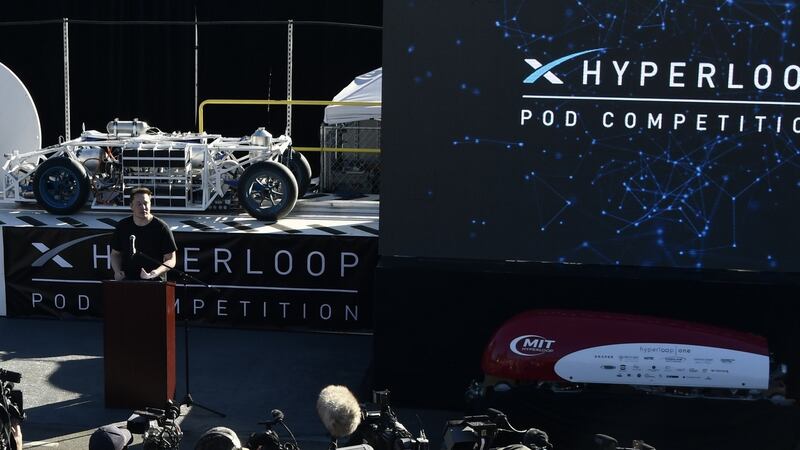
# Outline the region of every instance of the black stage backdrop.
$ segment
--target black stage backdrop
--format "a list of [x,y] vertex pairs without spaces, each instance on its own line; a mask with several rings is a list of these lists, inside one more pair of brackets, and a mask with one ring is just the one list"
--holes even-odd
[[[787,385],[789,398],[797,398],[800,388],[800,355],[796,348],[800,338],[800,323],[795,302],[800,285],[797,279],[777,275],[768,279],[758,274],[733,274],[723,271],[667,271],[651,268],[618,268],[540,264],[423,261],[382,257],[376,273],[375,336],[375,387],[391,387],[394,402],[406,406],[461,409],[467,404],[466,393],[471,381],[481,379],[481,356],[495,331],[516,314],[527,310],[552,308],[629,313],[706,323],[766,336],[774,360],[788,365]],[[796,425],[800,412],[797,407],[779,407],[767,401],[740,401],[658,397],[646,394],[596,393],[591,387],[582,392],[554,394],[531,383],[529,393],[522,390],[492,396],[477,406],[501,408],[517,428],[536,427],[548,432],[557,449],[590,449],[593,433],[609,433],[627,447],[633,439],[642,439],[661,450],[747,449],[795,450],[799,436]]]
[[[201,323],[229,326],[346,331],[365,331],[372,328],[372,301],[374,272],[377,260],[377,238],[322,236],[283,236],[228,233],[174,233],[178,246],[178,268],[219,290],[209,289],[191,281],[185,289],[182,281],[176,279],[176,311],[179,318],[187,317]],[[102,315],[101,281],[110,277],[110,230],[65,230],[50,228],[4,228],[3,233],[5,252],[6,294],[8,315],[14,317],[98,317]]]
[[[62,24],[15,24],[11,22],[71,19],[122,21],[194,21],[195,9],[198,21],[331,21],[381,26],[382,2],[370,0],[325,0],[310,2],[273,2],[189,0],[95,1],[60,0],[28,1],[15,0],[4,3],[0,29],[0,61],[16,73],[31,93],[42,123],[42,145],[53,145],[64,133],[64,96]],[[80,133],[82,122],[89,129],[104,130],[108,120],[138,118],[166,131],[195,129],[194,77],[195,65],[194,47],[195,33],[193,25],[150,25],[90,24],[74,22],[69,26],[72,137]],[[286,99],[287,26],[283,25],[200,25],[199,29],[199,99]],[[310,24],[295,26],[294,39],[293,99],[329,100],[356,76],[381,66],[381,30]],[[285,132],[285,107],[248,106],[244,107],[213,106],[207,109],[206,128],[211,132],[235,137],[251,133],[260,125],[276,135]],[[294,107],[292,133],[296,146],[318,146],[322,107]]]
[[[800,268],[797,207],[800,68],[798,61],[796,3],[606,0],[571,2],[520,0],[484,1],[443,0],[384,2],[384,111],[381,201],[380,264],[376,271],[375,386],[389,386],[398,404],[461,408],[471,380],[481,377],[480,357],[492,334],[509,318],[528,309],[552,308],[623,312],[713,324],[766,336],[775,358],[789,366],[788,390],[793,399],[800,391],[796,303]],[[628,440],[641,437],[661,449],[796,448],[796,409],[779,409],[770,404],[713,402],[702,399],[654,399],[586,396],[529,398],[516,394],[517,407],[535,418],[525,423],[512,414],[515,425],[541,427],[553,436],[556,448],[591,448],[591,434],[606,432]]]

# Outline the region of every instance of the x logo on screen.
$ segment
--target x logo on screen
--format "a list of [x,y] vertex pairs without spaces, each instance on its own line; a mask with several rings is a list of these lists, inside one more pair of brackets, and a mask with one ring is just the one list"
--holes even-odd
[[543,65],[536,58],[525,59],[525,62],[536,70],[525,79],[522,83],[531,84],[535,82],[540,78],[543,77],[552,84],[563,85],[563,81],[553,74],[551,70],[563,63],[570,60],[585,54],[605,50],[604,48],[599,48],[575,53],[559,58]]

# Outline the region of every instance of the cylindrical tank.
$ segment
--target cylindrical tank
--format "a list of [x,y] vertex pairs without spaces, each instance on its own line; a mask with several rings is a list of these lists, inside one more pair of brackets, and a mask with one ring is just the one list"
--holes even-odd
[[272,136],[268,131],[266,131],[264,127],[259,127],[251,136],[251,144],[254,145],[263,146],[267,147],[271,144]]
[[121,121],[117,118],[107,123],[107,133],[118,136],[120,135],[127,136],[138,136],[145,133],[149,127],[149,126],[146,122],[140,121],[136,118],[131,121]]

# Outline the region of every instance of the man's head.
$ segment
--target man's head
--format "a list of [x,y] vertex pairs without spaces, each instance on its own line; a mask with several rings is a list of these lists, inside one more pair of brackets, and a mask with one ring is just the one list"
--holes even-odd
[[91,435],[89,443],[89,450],[121,450],[126,448],[132,442],[132,435],[127,429],[121,429],[114,425],[108,425],[99,428]]
[[137,187],[132,190],[130,194],[131,202],[131,209],[135,218],[142,220],[149,220],[151,217],[151,210],[150,212],[152,192],[147,187]]
[[241,443],[234,431],[225,427],[214,427],[205,432],[195,445],[194,450],[234,450],[241,449]]

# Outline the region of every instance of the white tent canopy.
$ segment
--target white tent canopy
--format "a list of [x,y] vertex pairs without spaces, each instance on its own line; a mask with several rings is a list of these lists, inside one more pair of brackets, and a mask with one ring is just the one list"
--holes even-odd
[[[379,68],[358,76],[346,87],[337,94],[332,101],[381,101],[382,79],[382,68]],[[334,124],[352,122],[371,119],[381,120],[381,106],[354,106],[333,105],[325,107],[324,118],[325,124]]]

